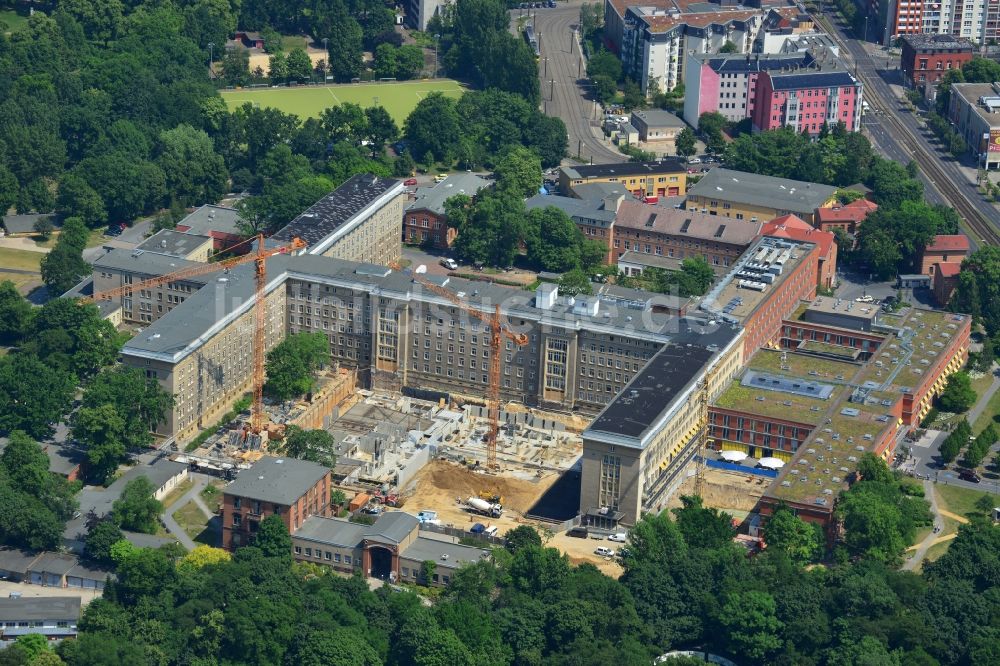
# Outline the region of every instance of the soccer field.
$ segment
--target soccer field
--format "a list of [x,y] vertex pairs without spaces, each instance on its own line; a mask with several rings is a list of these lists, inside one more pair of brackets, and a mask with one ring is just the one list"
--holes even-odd
[[439,90],[449,97],[459,98],[464,88],[458,82],[448,79],[436,79],[405,82],[344,84],[340,85],[222,90],[221,95],[230,109],[234,109],[248,102],[294,114],[301,118],[318,117],[323,109],[345,102],[355,103],[363,107],[382,105],[400,126],[422,97]]

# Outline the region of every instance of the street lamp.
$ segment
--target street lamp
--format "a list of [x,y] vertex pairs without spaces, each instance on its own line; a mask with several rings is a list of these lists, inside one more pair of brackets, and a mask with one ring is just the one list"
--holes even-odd
[[210,54],[208,65],[209,77],[212,78],[212,72],[213,52],[214,46],[215,46],[213,42],[209,42],[208,47]]
[[435,65],[433,74],[432,78],[437,78],[439,66],[438,56],[439,42],[440,38],[440,34],[435,33],[434,37],[435,41]]
[[543,78],[548,76],[547,75],[547,63],[549,59],[550,58],[547,57],[543,58],[544,68]]

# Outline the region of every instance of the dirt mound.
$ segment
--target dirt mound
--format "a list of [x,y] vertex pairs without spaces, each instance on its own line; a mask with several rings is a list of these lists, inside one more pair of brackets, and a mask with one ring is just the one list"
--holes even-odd
[[469,469],[446,461],[436,460],[430,462],[414,478],[403,492],[405,498],[428,503],[435,499],[437,504],[455,503],[455,499],[459,497],[464,500],[470,496],[478,496],[479,491],[491,491],[503,496],[505,508],[521,513],[529,509],[555,478],[555,474],[548,474],[538,481],[532,481],[474,472]]
[[[725,473],[706,469],[701,494],[705,505],[725,510],[752,511],[759,499],[769,486],[770,480],[757,477]],[[667,503],[668,508],[681,507],[680,497],[694,493],[694,481],[693,477],[684,481]]]

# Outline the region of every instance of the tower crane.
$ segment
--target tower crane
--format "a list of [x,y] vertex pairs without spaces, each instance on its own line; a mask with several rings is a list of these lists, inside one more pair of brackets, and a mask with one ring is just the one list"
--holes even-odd
[[[491,351],[487,399],[488,429],[486,440],[487,459],[485,464],[490,470],[499,468],[497,461],[497,439],[499,431],[500,401],[500,363],[502,342],[506,339],[521,347],[529,341],[526,334],[513,332],[503,324],[499,303],[495,305],[492,311],[471,306],[463,301],[456,294],[422,277],[425,267],[421,266],[410,274],[414,281],[436,294],[451,302],[460,309],[486,324],[490,332],[490,345]],[[401,270],[398,264],[392,264],[394,270]]]
[[264,362],[264,336],[266,313],[265,303],[266,273],[266,259],[272,256],[291,252],[306,247],[305,242],[296,237],[289,244],[271,248],[264,248],[264,236],[261,234],[248,240],[256,240],[256,249],[250,253],[216,262],[195,265],[160,276],[95,293],[87,298],[81,299],[82,303],[113,299],[125,296],[142,289],[150,288],[204,274],[228,269],[251,262],[255,263],[255,292],[252,355],[252,375],[253,397],[251,413],[251,428],[254,433],[260,433],[266,421],[263,406]]

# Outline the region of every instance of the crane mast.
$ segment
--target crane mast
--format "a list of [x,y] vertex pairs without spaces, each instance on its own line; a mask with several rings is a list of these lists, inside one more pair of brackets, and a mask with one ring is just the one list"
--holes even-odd
[[[491,353],[489,372],[489,384],[486,398],[487,408],[488,428],[485,442],[486,446],[486,467],[492,470],[498,469],[497,454],[497,442],[499,431],[500,401],[500,381],[501,371],[500,362],[503,340],[509,340],[519,346],[527,344],[528,339],[525,334],[512,332],[503,322],[499,304],[495,305],[492,312],[473,307],[464,302],[454,293],[422,277],[419,268],[411,273],[412,279],[432,292],[448,300],[461,310],[474,317],[488,326]],[[398,264],[391,264],[391,269],[402,270]]]

